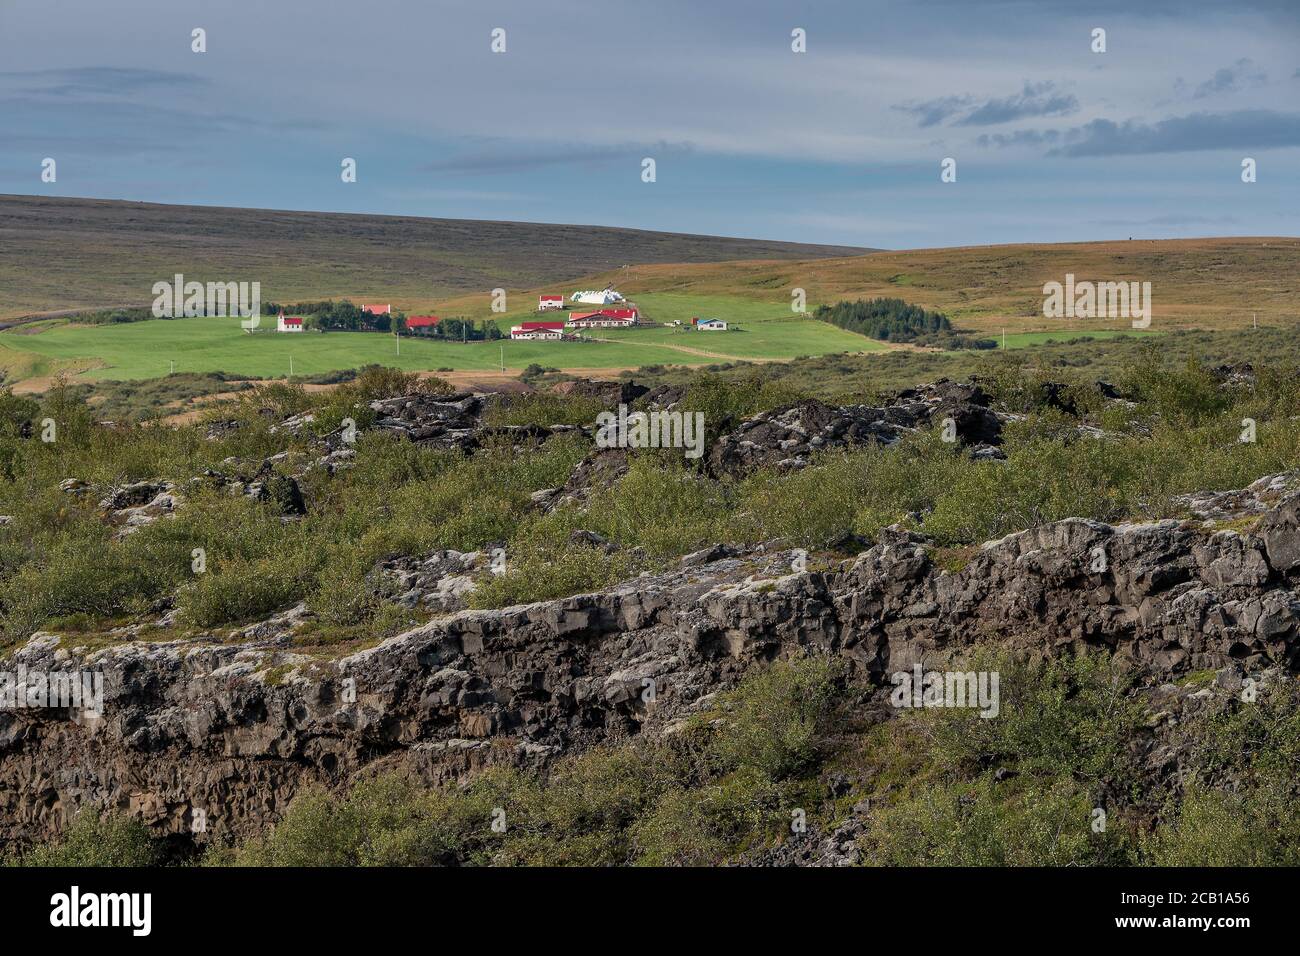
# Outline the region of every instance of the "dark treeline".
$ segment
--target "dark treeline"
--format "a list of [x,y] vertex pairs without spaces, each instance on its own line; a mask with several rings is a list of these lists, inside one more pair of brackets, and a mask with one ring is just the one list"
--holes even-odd
[[274,316],[282,311],[287,315],[304,317],[306,328],[324,331],[371,331],[392,332],[392,321],[397,320],[400,324],[404,319],[404,314],[396,310],[391,315],[385,314],[375,315],[364,311],[361,307],[347,300],[337,301],[330,300],[318,302],[307,302],[288,304],[266,303],[262,311],[265,316]]
[[149,320],[155,318],[151,307],[123,307],[74,313],[65,317],[81,324],[115,324]]
[[942,313],[927,310],[899,299],[878,298],[869,300],[843,301],[832,306],[820,305],[813,316],[849,331],[886,341],[912,341],[916,336],[951,330],[951,323]]
[[878,298],[869,300],[843,301],[832,306],[820,305],[814,313],[814,318],[827,322],[849,331],[882,341],[903,342],[952,349],[983,349],[997,347],[994,340],[962,334],[954,330],[948,318],[941,313],[928,310],[895,298]]
[[436,325],[411,329],[409,334],[451,341],[477,341],[501,339],[505,336],[495,322],[486,319],[481,323],[459,317],[442,318]]
[[474,341],[493,340],[504,337],[497,324],[487,319],[480,323],[459,317],[442,318],[436,325],[408,329],[404,312],[395,309],[391,315],[372,315],[347,300],[329,301],[286,304],[269,303],[262,311],[269,316],[277,315],[282,309],[285,315],[303,316],[307,330],[328,331],[369,331],[392,332],[394,320],[399,330],[412,335],[454,341]]

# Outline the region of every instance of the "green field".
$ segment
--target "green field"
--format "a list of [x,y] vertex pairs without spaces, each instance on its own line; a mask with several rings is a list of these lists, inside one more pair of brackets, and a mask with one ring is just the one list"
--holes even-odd
[[278,378],[292,374],[309,375],[377,363],[409,370],[455,369],[460,370],[525,369],[529,364],[573,368],[635,367],[648,364],[705,364],[737,358],[788,358],[797,355],[878,349],[881,344],[806,318],[743,322],[741,331],[710,333],[684,332],[662,327],[633,330],[596,330],[593,335],[613,341],[563,342],[487,342],[453,343],[403,337],[400,350],[390,334],[337,332],[285,335],[272,332],[243,333],[237,319],[197,318],[82,327],[54,321],[43,328],[0,333],[0,366],[11,371],[10,380],[96,364],[76,377],[83,379],[144,379],[176,372],[218,371],[258,378]]
[[[788,311],[788,306],[725,296],[689,296],[659,293],[638,295],[637,304],[652,325],[637,329],[589,329],[583,342],[444,342],[404,336],[399,353],[393,336],[377,333],[332,332],[285,335],[270,330],[249,334],[241,331],[238,319],[202,318],[81,326],[57,320],[0,333],[0,368],[10,383],[67,371],[78,380],[131,380],[152,378],[175,372],[222,372],[255,378],[313,375],[375,363],[409,370],[518,371],[534,364],[561,369],[635,368],[646,365],[699,365],[741,360],[785,360],[800,356],[878,352],[888,348],[885,344]],[[1021,348],[1089,336],[1100,339],[1153,333],[1111,329],[1008,334],[1007,348]],[[731,326],[726,332],[690,332],[691,316],[724,318]],[[522,315],[500,319],[503,329],[522,319]],[[662,325],[675,319],[687,324],[681,328]]]

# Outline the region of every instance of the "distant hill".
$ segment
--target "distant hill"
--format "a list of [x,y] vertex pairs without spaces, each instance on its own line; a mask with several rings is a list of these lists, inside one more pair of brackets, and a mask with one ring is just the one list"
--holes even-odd
[[179,272],[196,281],[261,281],[264,300],[289,301],[342,297],[424,309],[451,295],[554,285],[557,291],[584,276],[646,263],[703,263],[741,259],[809,259],[860,254],[862,249],[604,227],[170,205],[87,199],[0,195],[0,319],[79,308],[150,304],[152,284]]
[[[955,326],[982,332],[1121,328],[1129,323],[1118,320],[1049,319],[1043,316],[1044,282],[1063,282],[1068,272],[1078,280],[1151,282],[1153,332],[1179,328],[1238,329],[1251,327],[1254,312],[1260,324],[1300,328],[1300,237],[1229,237],[961,247],[877,252],[846,258],[777,262],[730,262],[723,264],[649,264],[618,272],[620,290],[630,295],[658,292],[701,297],[733,296],[789,304],[791,289],[804,288],[809,305],[857,298],[894,297],[947,314]],[[614,273],[587,277],[596,286]]]

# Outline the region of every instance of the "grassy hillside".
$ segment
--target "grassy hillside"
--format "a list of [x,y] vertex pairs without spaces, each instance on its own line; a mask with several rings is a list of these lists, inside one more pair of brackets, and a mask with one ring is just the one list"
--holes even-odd
[[772,303],[789,311],[792,288],[804,288],[809,304],[880,296],[895,297],[948,314],[956,326],[988,333],[1116,329],[1129,326],[1124,320],[1049,320],[1042,315],[1043,285],[1073,273],[1078,280],[1152,282],[1153,330],[1193,327],[1219,329],[1250,327],[1254,311],[1262,325],[1300,325],[1300,238],[1220,238],[1206,239],[993,246],[872,253],[850,258],[785,262],[736,262],[674,265],[648,264],[593,277],[593,284],[617,276],[620,290],[640,301],[642,292],[695,297],[727,296]]
[[803,259],[859,252],[851,247],[825,246],[600,227],[166,205],[99,200],[0,195],[0,320],[36,313],[89,307],[150,304],[152,284],[180,272],[195,280],[261,281],[264,298],[285,301],[333,297],[388,302],[409,309],[426,309],[451,294],[569,282],[597,271],[619,269],[629,263],[703,262],[739,259]]

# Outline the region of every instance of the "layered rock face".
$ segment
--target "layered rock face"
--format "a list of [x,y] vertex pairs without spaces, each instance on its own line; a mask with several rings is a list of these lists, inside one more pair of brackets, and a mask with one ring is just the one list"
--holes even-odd
[[[224,641],[128,642],[97,649],[76,647],[77,639],[37,634],[0,668],[36,672],[90,671],[104,675],[104,701],[100,716],[45,708],[0,709],[0,839],[9,844],[50,839],[78,807],[90,805],[136,812],[158,832],[201,843],[247,836],[276,819],[293,796],[309,783],[337,784],[356,774],[403,767],[432,782],[462,777],[492,763],[542,763],[562,752],[632,735],[665,733],[761,662],[811,651],[841,656],[857,678],[883,686],[894,671],[957,659],[976,642],[991,641],[1054,654],[1101,646],[1140,662],[1156,684],[1192,669],[1295,667],[1300,610],[1300,493],[1284,491],[1293,476],[1273,476],[1237,493],[1195,496],[1183,503],[1196,519],[1113,526],[1085,520],[1059,521],[984,544],[959,571],[939,567],[931,542],[905,531],[892,531],[852,559],[804,563],[799,552],[718,548],[692,555],[675,571],[639,578],[598,593],[493,611],[458,611],[352,656],[327,662],[290,651],[293,612]],[[447,554],[418,566],[385,569],[415,590],[434,588],[427,576],[463,574],[469,556]],[[1244,530],[1215,530],[1227,518]]]

